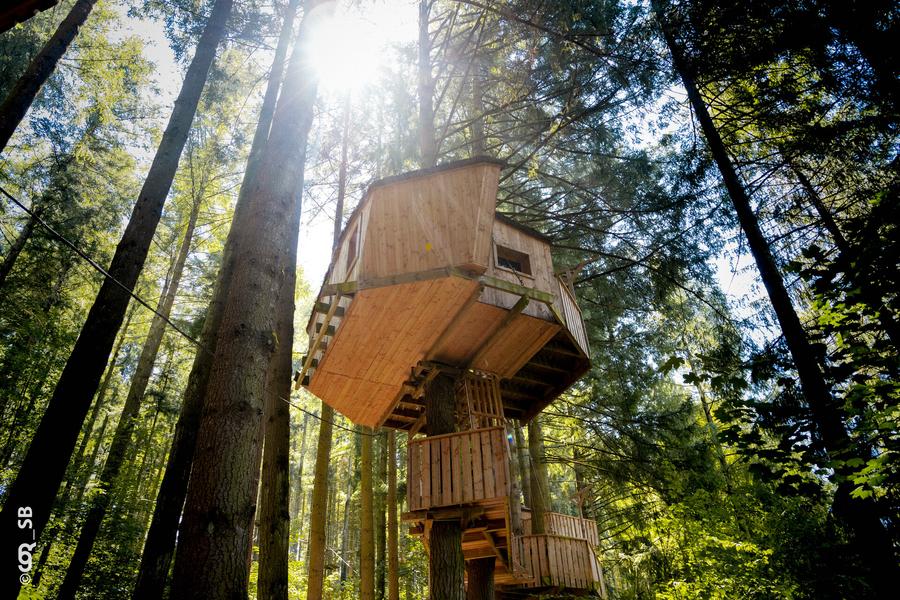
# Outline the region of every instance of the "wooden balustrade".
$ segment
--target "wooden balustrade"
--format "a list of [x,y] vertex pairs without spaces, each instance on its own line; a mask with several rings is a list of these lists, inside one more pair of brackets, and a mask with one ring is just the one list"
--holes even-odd
[[[597,547],[599,543],[599,536],[596,521],[559,513],[547,512],[544,516],[544,523],[545,533],[554,535],[579,539],[587,541],[593,547]],[[531,534],[531,516],[529,512],[523,511],[522,517],[524,534]]]
[[411,512],[458,505],[475,504],[480,502],[508,498],[510,493],[509,450],[504,428],[496,427],[415,439],[408,443],[408,505]]
[[589,344],[582,314],[580,309],[574,296],[567,285],[563,282],[561,278],[557,277],[557,281],[562,309],[562,315],[566,322],[566,327],[578,343],[584,353],[588,356],[590,356]]
[[573,590],[596,590],[603,592],[602,571],[595,553],[587,541],[579,539],[546,534],[521,536],[522,561],[526,569],[534,578],[523,586],[529,588],[538,588],[549,587]]

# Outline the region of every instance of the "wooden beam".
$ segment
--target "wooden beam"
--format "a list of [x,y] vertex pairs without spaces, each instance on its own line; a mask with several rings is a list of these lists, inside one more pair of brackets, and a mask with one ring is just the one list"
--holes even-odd
[[[299,382],[296,387],[297,390],[302,384],[304,376],[311,367],[311,361],[327,332],[327,327],[323,327],[316,335],[314,341],[310,346],[308,355],[308,359],[304,362],[303,366],[297,378]],[[342,294],[338,291],[334,296],[331,306],[325,316],[324,323],[325,325],[329,324],[337,309]]]
[[487,531],[483,531],[483,535],[492,550],[503,566],[504,568],[509,569],[508,562],[499,549],[496,544],[492,534]]
[[[331,308],[331,304],[325,302],[319,301],[314,304],[314,311],[320,313],[327,313]],[[337,317],[342,318],[345,314],[345,308],[339,305],[334,314]]]

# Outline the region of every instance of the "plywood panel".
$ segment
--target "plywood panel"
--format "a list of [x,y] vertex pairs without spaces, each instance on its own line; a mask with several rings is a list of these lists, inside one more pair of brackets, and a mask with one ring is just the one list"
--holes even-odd
[[482,356],[473,367],[485,371],[496,373],[502,378],[511,377],[542,347],[553,337],[558,330],[559,326],[541,319],[526,315],[520,313],[509,325],[501,335],[492,340],[490,345]]
[[430,173],[372,187],[365,200],[369,212],[361,258],[360,279],[364,280],[422,271],[449,266],[467,266],[482,270],[487,267],[499,171],[499,164],[478,163],[457,168]]
[[376,426],[379,420],[391,407],[402,385],[409,375],[409,369],[422,359],[448,324],[450,319],[465,302],[477,286],[476,282],[461,278],[450,277],[439,279],[365,290],[356,295],[309,383],[309,390],[357,424]]

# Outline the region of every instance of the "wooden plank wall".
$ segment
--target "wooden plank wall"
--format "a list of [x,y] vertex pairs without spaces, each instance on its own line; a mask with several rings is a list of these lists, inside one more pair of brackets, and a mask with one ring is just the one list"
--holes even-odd
[[551,535],[529,535],[522,538],[523,561],[534,578],[533,582],[524,585],[533,588],[542,587],[554,587],[578,590],[592,590],[600,587],[601,577],[594,553],[586,541],[582,540]]
[[504,428],[496,428],[475,430],[410,440],[408,447],[408,504],[410,512],[440,507],[467,504],[506,497],[510,494],[509,453]]
[[[555,512],[547,512],[544,516],[545,529],[547,534],[576,538],[587,541],[593,547],[597,547],[599,543],[599,536],[597,526],[595,521]],[[524,534],[531,534],[531,513],[523,512],[522,517]]]
[[[559,292],[554,273],[549,244],[542,240],[499,220],[494,220],[491,250],[487,274],[523,286],[557,295]],[[495,248],[497,244],[528,254],[530,260],[532,275],[528,276],[497,266]],[[486,289],[482,296],[481,301],[509,309],[518,301],[518,297],[512,294],[493,289]],[[540,302],[530,302],[523,312],[528,315],[547,320],[553,320],[552,312]]]
[[562,313],[568,329],[572,334],[581,348],[585,355],[590,356],[588,341],[582,314],[580,309],[574,297],[567,287],[561,280],[557,278],[558,289],[557,294],[561,301]]
[[371,188],[367,200],[369,212],[361,258],[360,279],[366,280],[453,266],[466,266],[480,270],[487,267],[500,166],[490,163],[482,163],[416,177]]

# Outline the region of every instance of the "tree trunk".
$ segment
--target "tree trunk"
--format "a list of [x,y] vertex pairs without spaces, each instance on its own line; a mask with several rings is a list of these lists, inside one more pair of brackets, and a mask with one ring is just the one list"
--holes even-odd
[[292,522],[296,524],[296,544],[294,553],[296,561],[300,561],[300,550],[303,531],[302,518],[302,514],[304,494],[304,488],[302,483],[305,460],[309,415],[304,412],[301,429],[301,438],[297,469],[293,482],[294,488],[291,497],[292,506],[291,513]]
[[246,556],[256,497],[253,482],[260,465],[253,460],[258,451],[261,419],[265,405],[267,369],[277,342],[274,335],[274,314],[292,245],[296,246],[296,233],[291,232],[291,221],[284,216],[293,213],[303,171],[307,138],[312,121],[317,82],[309,66],[309,33],[333,11],[334,2],[309,2],[282,92],[278,99],[270,133],[247,197],[246,226],[239,229],[235,241],[237,250],[216,343],[213,363],[205,395],[205,406],[197,436],[195,457],[180,529],[173,574],[172,597],[232,598],[245,596],[249,574]]
[[544,455],[544,448],[542,431],[539,421],[539,417],[535,417],[528,424],[528,447],[531,466],[530,482],[532,503],[531,508],[531,534],[542,534],[546,532],[544,520],[544,514],[550,511],[550,495],[548,478]]
[[[287,254],[280,267],[285,276],[278,294],[276,313],[276,326],[277,346],[267,374],[266,391],[267,417],[264,428],[265,434],[259,516],[259,545],[260,551],[257,597],[275,600],[288,600],[288,560],[290,536],[290,420],[289,405],[286,400],[290,398],[292,381],[296,270],[297,246],[302,208],[302,168],[294,199]],[[283,57],[292,33],[297,0],[292,0],[285,17],[278,45],[278,51]],[[277,73],[283,72],[283,59],[272,66]]]
[[431,68],[431,42],[429,30],[430,10],[432,0],[419,0],[418,17],[418,88],[419,120],[420,166],[425,169],[436,165],[436,149],[433,99],[434,86]]
[[[308,571],[307,576],[307,600],[322,600],[325,570],[326,531],[329,483],[328,478],[328,469],[332,445],[334,410],[322,401],[320,415],[320,425],[318,438],[310,514],[309,537],[307,556]],[[338,192],[333,230],[332,251],[338,247],[342,227],[344,194],[346,189],[348,134],[350,107],[350,97],[345,98],[344,130],[342,141],[342,154],[339,172]]]
[[43,211],[41,205],[33,209],[33,215],[30,215],[28,219],[4,257],[0,265],[0,287],[2,287],[7,277],[26,244],[32,235],[36,224]]
[[[653,7],[672,58],[673,64],[683,83],[689,100],[721,174],[774,310],[798,374],[804,396],[810,409],[817,432],[825,448],[833,458],[846,457],[854,452],[839,410],[816,360],[818,355],[811,346],[790,298],[767,241],[762,232],[748,196],[728,155],[727,150],[700,94],[691,68],[678,45],[660,6],[660,0],[654,0]],[[876,507],[872,502],[851,499],[849,492],[850,485],[845,480],[839,483],[834,510],[852,532],[857,551],[871,570],[871,584],[877,594],[889,594],[897,567],[892,543],[882,524]],[[849,475],[845,468],[837,470],[839,480]]]
[[[439,521],[435,520],[432,525],[429,542],[430,552],[429,589],[431,600],[462,600],[465,596],[464,582],[465,566],[461,545],[462,529],[460,521]],[[428,435],[432,436],[455,432],[456,380],[446,373],[439,373],[428,385],[425,392],[426,404],[426,416]]]
[[362,427],[360,433],[361,450],[360,501],[360,600],[374,600],[375,589],[374,572],[375,554],[373,512],[373,437],[371,429]]
[[57,596],[58,600],[73,600],[78,589],[89,557],[112,497],[112,489],[126,458],[126,450],[132,445],[132,435],[165,331],[167,319],[171,313],[193,237],[201,202],[205,191],[205,182],[201,182],[193,202],[183,238],[171,269],[171,277],[158,302],[148,334],[145,340],[111,444],[107,459],[99,481],[100,492],[94,495],[92,505],[81,531],[76,548]]
[[517,422],[513,422],[514,435],[516,444],[517,454],[516,459],[518,463],[518,470],[521,480],[520,482],[525,506],[532,507],[531,496],[530,469],[528,462],[528,454],[522,430],[521,424]]
[[32,60],[23,74],[19,78],[0,108],[0,154],[6,147],[7,143],[24,117],[43,85],[53,73],[56,66],[76,36],[79,29],[86,20],[97,0],[78,0],[52,36]]
[[386,588],[386,532],[385,495],[387,479],[387,451],[385,435],[378,435],[378,470],[377,483],[375,488],[374,517],[375,545],[375,595],[378,600],[384,600]]
[[387,586],[387,600],[399,600],[399,563],[397,497],[396,433],[390,429],[387,434],[387,457],[388,461],[387,480],[387,561],[388,565]]
[[346,488],[342,520],[340,551],[339,579],[342,589],[349,575],[350,518],[353,494],[358,478],[359,472],[356,468],[356,461],[359,457],[359,436],[357,433],[354,455],[348,455],[347,462],[347,484]]
[[[51,507],[110,354],[114,339],[122,323],[130,298],[126,289],[133,289],[144,263],[182,152],[205,81],[232,7],[232,0],[218,0],[200,40],[156,154],[128,224],[108,270],[114,279],[105,279],[58,382],[17,477],[11,488],[0,519],[0,538],[13,541],[20,539],[23,532],[16,527],[16,507],[29,506],[33,512],[35,533],[40,536],[48,520]],[[15,595],[20,586],[14,547],[18,549],[18,543],[9,543],[7,569],[11,592]]]
[[264,97],[245,172],[223,253],[222,263],[200,336],[200,348],[194,358],[172,444],[141,558],[137,581],[132,596],[133,600],[155,600],[162,597],[170,569],[176,538],[177,527],[184,503],[196,444],[196,438],[225,301],[237,252],[236,242],[238,229],[246,222],[247,200],[250,184],[256,174],[259,156],[268,138],[280,86],[281,69],[286,51],[279,44]]
[[473,113],[471,117],[471,132],[472,140],[471,145],[473,158],[485,154],[484,107],[480,63],[477,57],[473,60],[474,65],[472,77],[472,97]]
[[494,584],[495,558],[492,557],[469,560],[466,564],[467,581],[466,594],[466,600],[494,600]]

